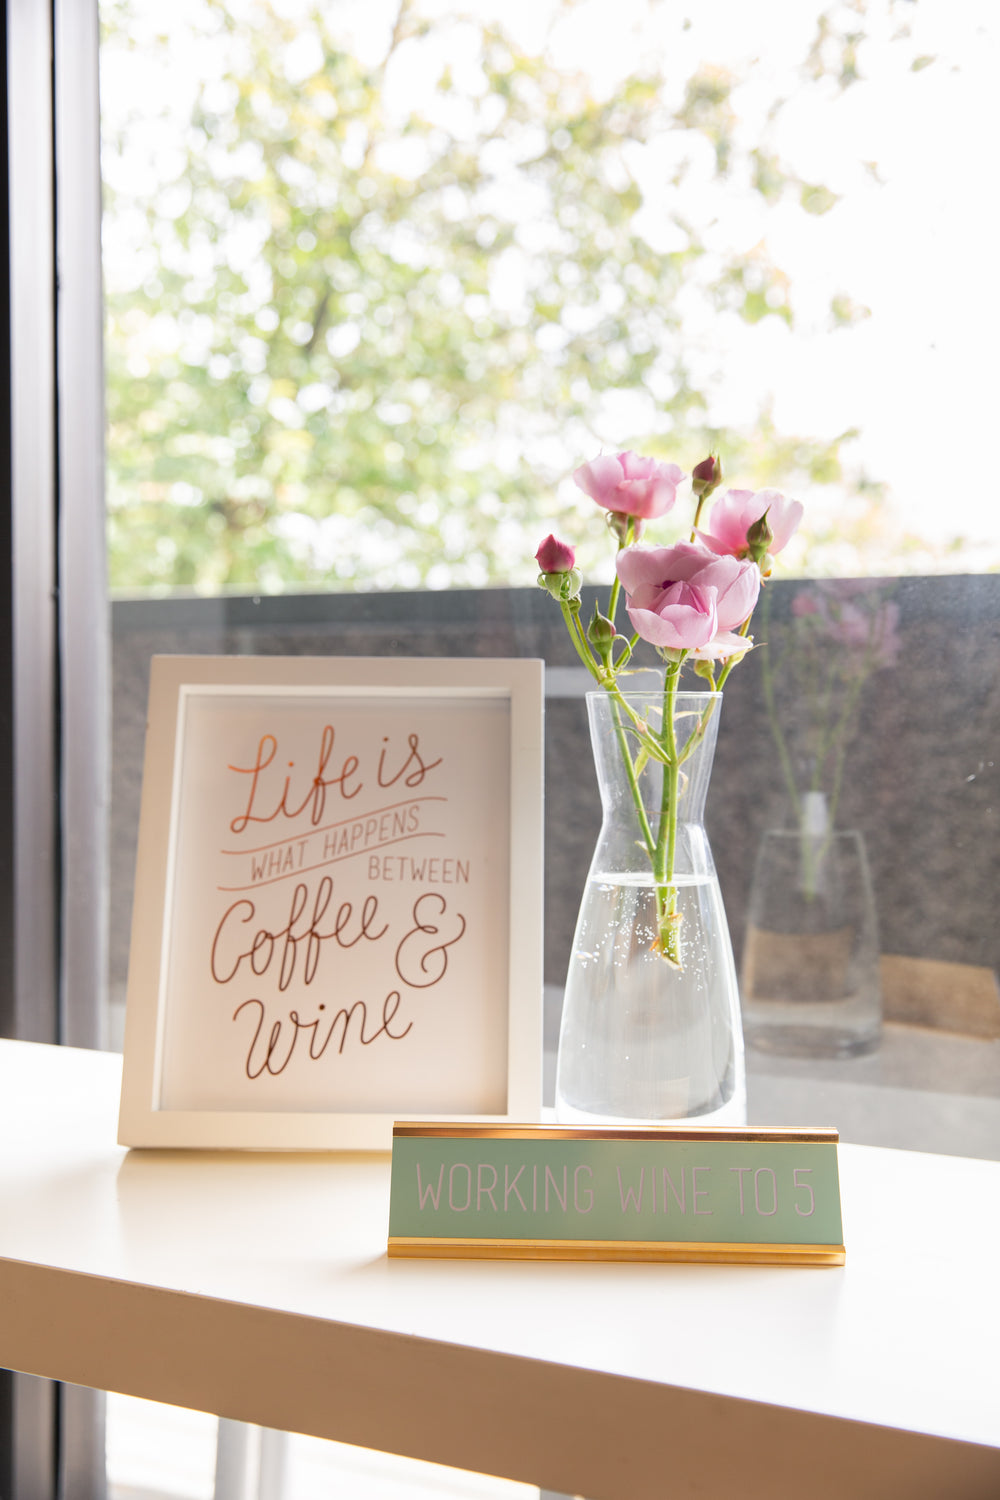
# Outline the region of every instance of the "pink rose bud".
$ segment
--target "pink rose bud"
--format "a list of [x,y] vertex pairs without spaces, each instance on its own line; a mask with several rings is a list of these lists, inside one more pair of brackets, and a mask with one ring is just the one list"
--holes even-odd
[[595,604],[594,613],[587,630],[588,640],[604,655],[604,648],[608,648],[616,636],[617,632],[613,622],[601,613]]
[[575,551],[573,547],[558,540],[551,533],[541,544],[535,555],[540,571],[546,574],[558,574],[570,572],[575,566]]
[[698,532],[700,540],[716,554],[745,558],[750,555],[749,533],[756,522],[765,516],[772,535],[767,550],[774,556],[785,547],[798,526],[804,509],[800,502],[788,500],[775,490],[763,490],[756,493],[744,490],[731,490],[713,502],[707,527]]
[[790,609],[792,616],[798,618],[810,616],[819,616],[824,613],[815,590],[811,589],[804,589],[798,591],[792,598]]
[[607,615],[602,614],[595,603],[594,610],[594,616],[586,629],[586,638],[594,645],[607,645],[608,640],[613,640],[618,633]]
[[623,547],[628,543],[630,530],[632,541],[637,541],[642,533],[643,520],[625,513],[609,512],[606,517],[608,527],[617,540],[619,548]]
[[768,515],[766,511],[747,529],[746,538],[748,554],[752,560],[758,563],[764,572],[763,562],[774,540],[774,535],[768,523]]
[[696,465],[692,471],[692,488],[696,497],[701,497],[709,494],[718,486],[722,479],[722,469],[721,462],[716,454],[710,456]]

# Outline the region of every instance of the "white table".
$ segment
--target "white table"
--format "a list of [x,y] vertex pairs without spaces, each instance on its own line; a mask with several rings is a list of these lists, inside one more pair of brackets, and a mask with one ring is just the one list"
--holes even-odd
[[602,1500],[700,1496],[730,1500],[996,1497],[1000,1492],[1000,1164],[861,1147],[840,1148],[847,1265],[840,1269],[390,1261],[386,1257],[388,1157],[124,1151],[114,1143],[121,1059],[110,1055],[3,1041],[0,1045],[0,1366],[517,1479]]

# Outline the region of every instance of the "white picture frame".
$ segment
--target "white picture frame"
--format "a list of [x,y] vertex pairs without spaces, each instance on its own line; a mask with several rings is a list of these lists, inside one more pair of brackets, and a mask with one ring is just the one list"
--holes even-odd
[[128,980],[119,1141],[126,1146],[390,1150],[393,1120],[534,1121],[540,1117],[542,1054],[542,662],[530,660],[163,656],[152,663]]

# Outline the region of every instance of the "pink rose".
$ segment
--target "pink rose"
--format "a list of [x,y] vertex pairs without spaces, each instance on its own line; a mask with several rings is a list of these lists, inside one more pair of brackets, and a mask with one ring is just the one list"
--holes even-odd
[[898,604],[893,600],[882,605],[874,617],[871,642],[874,658],[878,666],[890,667],[896,664],[901,648],[901,643],[898,633],[899,617],[900,613]]
[[772,538],[766,550],[774,556],[787,545],[801,520],[803,508],[800,502],[787,499],[775,490],[766,489],[755,493],[747,490],[730,490],[712,505],[707,530],[697,532],[700,539],[713,553],[741,558],[749,556],[748,532],[765,514]]
[[898,635],[899,607],[895,601],[883,601],[876,585],[867,579],[852,580],[825,580],[795,592],[791,605],[791,614],[795,619],[815,618],[817,628],[825,638],[849,652],[868,654],[873,665],[889,667],[895,664],[901,647]]
[[790,609],[791,615],[796,618],[816,617],[824,613],[819,600],[814,590],[800,590],[792,598]]
[[540,545],[535,555],[540,571],[546,574],[559,574],[571,571],[575,565],[575,551],[573,547],[560,541],[550,534]]
[[838,608],[829,628],[830,640],[850,650],[864,650],[874,638],[876,623],[872,616],[854,604],[846,603]]
[[628,616],[639,636],[662,649],[689,651],[704,659],[716,659],[749,649],[749,641],[733,632],[748,620],[756,604],[760,587],[760,573],[754,563],[714,554],[698,544],[682,542],[666,548],[629,547],[618,553],[617,573],[626,592]]
[[649,520],[666,514],[675,504],[677,486],[684,480],[684,472],[674,463],[664,463],[626,451],[616,457],[603,455],[577,469],[573,477],[578,486],[602,507],[612,512]]

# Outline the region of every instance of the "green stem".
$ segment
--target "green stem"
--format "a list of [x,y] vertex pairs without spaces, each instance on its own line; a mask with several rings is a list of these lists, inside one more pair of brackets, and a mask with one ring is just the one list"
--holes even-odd
[[611,654],[609,661],[609,667],[615,675],[626,667],[632,655],[632,646],[621,636],[616,636],[615,641],[621,643],[621,651],[616,660],[614,656],[615,642],[612,643]]
[[851,687],[842,713],[831,738],[836,745],[834,774],[832,782],[828,824],[832,832],[841,789],[847,746],[847,731],[850,720],[857,706],[863,688],[870,674],[867,672],[857,677]]
[[680,930],[683,918],[678,909],[677,888],[674,882],[678,815],[679,761],[677,746],[675,717],[677,689],[682,663],[674,663],[667,667],[664,686],[661,738],[663,761],[660,813],[653,864],[658,920],[657,947],[667,961],[679,969],[683,967]]
[[626,714],[631,721],[633,731],[649,757],[661,762],[664,757],[664,751],[659,738],[650,730],[648,725],[630,704],[622,693],[613,677],[608,676],[601,679],[601,684],[617,707]]
[[621,716],[621,705],[612,698],[612,707],[616,736],[630,789],[648,855],[652,864],[655,858],[655,844],[643,801],[642,794]]
[[[715,711],[719,700],[717,698],[710,702],[699,719],[698,725],[686,741],[683,750],[679,752],[678,764],[681,765],[696,751],[703,741],[711,718]],[[719,691],[713,683],[711,689],[714,694]]]
[[640,740],[649,749],[650,734],[647,726],[625,701],[612,675],[609,680],[608,671],[597,662],[583,631],[578,603],[575,609],[571,602],[562,601],[561,606],[565,622],[576,651],[591,674],[605,689],[611,698],[615,724],[615,731],[625,771],[649,859],[654,862],[656,845],[643,802],[641,790],[629,746],[622,715],[623,708],[630,717]]
[[[737,662],[741,660],[745,653],[738,653],[729,657],[723,665],[718,681],[717,690],[721,691],[730,673]],[[742,624],[738,633],[744,638],[748,637],[752,616]]]
[[800,844],[802,893],[807,901],[811,901],[817,893],[818,873],[825,850],[825,845],[817,851],[813,837],[807,833],[804,824],[804,811],[785,737],[781,728],[776,708],[769,654],[765,651],[763,659],[762,682],[765,704],[774,741],[792,806]]
[[[621,588],[621,584],[616,570],[615,576],[609,597],[607,611],[607,618],[614,624]],[[619,542],[618,552],[633,544],[635,539],[635,519],[630,516],[626,523],[626,532],[624,541]]]
[[[785,737],[781,728],[776,709],[773,680],[769,650],[765,647],[762,660],[762,684],[764,700],[773,739],[777,749],[780,763],[795,815],[797,828],[801,826],[802,812],[792,764]],[[770,600],[768,595],[765,601],[764,619],[765,624],[770,614]]]
[[601,668],[593,654],[582,628],[579,617],[579,602],[574,609],[572,602],[560,601],[561,608],[568,631],[575,648],[583,663],[596,681],[602,682]]

